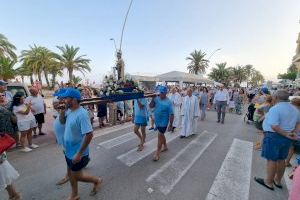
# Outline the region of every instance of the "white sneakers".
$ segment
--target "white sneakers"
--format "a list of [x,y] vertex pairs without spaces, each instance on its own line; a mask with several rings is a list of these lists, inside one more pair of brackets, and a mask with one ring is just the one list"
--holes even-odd
[[33,150],[30,148],[26,147],[24,148],[23,148],[19,151],[26,153],[31,152]]
[[30,152],[34,149],[38,148],[39,146],[35,144],[32,144],[28,147],[23,148],[19,151],[26,153]]

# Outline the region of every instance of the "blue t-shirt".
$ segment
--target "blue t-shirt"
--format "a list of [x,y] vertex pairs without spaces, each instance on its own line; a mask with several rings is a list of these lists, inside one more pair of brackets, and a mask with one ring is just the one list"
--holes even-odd
[[[83,141],[84,138],[87,133],[91,133],[93,130],[87,110],[82,107],[81,107],[77,109],[78,110],[68,112],[67,115],[66,121],[65,128],[64,140],[65,154],[67,158],[72,159],[79,150]],[[81,156],[85,156],[89,154],[89,147],[87,147]]]
[[156,97],[154,100],[155,103],[154,116],[155,125],[158,127],[167,127],[169,122],[169,119],[170,115],[174,114],[173,109],[172,102],[168,99],[170,98],[166,98],[162,100],[161,101],[160,97]]
[[[137,99],[139,100],[135,99],[134,102],[134,123],[143,124],[147,124],[148,118],[147,101],[144,97],[143,99]],[[141,110],[140,108],[137,101],[138,101],[144,106]]]
[[58,145],[62,145],[64,144],[63,139],[64,141],[65,124],[62,124],[59,119],[59,116],[57,116],[53,123],[53,127],[54,133],[56,137],[57,143]]
[[266,115],[266,117],[263,123],[263,130],[265,131],[274,132],[274,131],[271,126],[273,125],[277,125],[283,130],[288,132],[294,130],[296,126],[296,124],[300,122],[300,111],[288,102],[281,102],[272,107]]

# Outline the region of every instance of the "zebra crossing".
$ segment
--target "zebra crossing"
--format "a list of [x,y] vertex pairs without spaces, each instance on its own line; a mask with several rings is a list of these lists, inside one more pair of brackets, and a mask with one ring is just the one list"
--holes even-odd
[[[253,147],[252,142],[236,139],[234,139],[220,168],[217,174],[213,175],[215,178],[207,195],[206,200],[247,200],[249,197],[252,163],[252,152]],[[158,169],[154,169],[152,173],[145,176],[145,183],[148,189],[148,193],[152,193],[153,191],[157,191],[167,196],[173,189],[185,176],[205,152],[208,147],[213,144],[213,143],[218,136],[218,134],[205,131],[195,135],[187,145],[179,151]],[[146,142],[144,150],[138,153],[136,146],[125,152],[121,152],[120,155],[116,155],[116,159],[126,166],[131,167],[137,164],[142,160],[151,155],[156,150],[157,138],[155,137]],[[122,135],[101,142],[97,145],[111,151],[117,147],[124,145],[130,141],[136,139],[136,135],[132,132],[129,132]],[[167,144],[179,138],[178,131],[174,133],[165,133]]]

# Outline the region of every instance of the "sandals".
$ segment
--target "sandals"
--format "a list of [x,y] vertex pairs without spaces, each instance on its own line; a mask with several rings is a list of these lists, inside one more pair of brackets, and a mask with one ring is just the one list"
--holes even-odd
[[283,189],[283,186],[281,184],[277,184],[274,180],[273,183],[277,188],[282,189]]
[[98,192],[101,186],[102,186],[103,181],[100,177],[98,181],[99,182],[95,185],[94,186],[94,187],[90,193],[90,196],[95,196]]
[[78,196],[75,197],[71,198],[73,197],[69,197],[67,200],[80,200],[80,197]]
[[138,145],[138,147],[137,151],[140,151],[138,152],[143,151],[144,147],[144,145]]
[[168,151],[168,148],[165,148],[161,150],[161,152],[165,152]]
[[254,180],[261,185],[267,188],[268,189],[273,191],[274,189],[274,187],[271,187],[265,184],[264,179],[260,178],[254,177]]
[[64,178],[57,182],[56,185],[59,186],[60,186],[68,182],[69,180],[69,178],[64,177]]
[[155,162],[159,161],[159,159],[160,159],[158,155],[155,155],[153,158],[154,163]]

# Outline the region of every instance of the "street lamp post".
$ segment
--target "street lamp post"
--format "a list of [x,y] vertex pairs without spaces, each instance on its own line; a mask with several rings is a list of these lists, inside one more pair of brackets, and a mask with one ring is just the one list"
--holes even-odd
[[119,51],[121,52],[123,37],[123,36],[126,24],[129,13],[130,10],[133,2],[133,0],[131,0],[130,3],[130,4],[127,11],[124,21],[122,30],[121,34],[120,45]]
[[117,48],[115,39],[113,38],[109,39],[114,42],[115,51],[117,52]]
[[210,55],[208,58],[209,61],[210,59],[216,52],[221,50],[221,48],[217,48],[219,49],[214,50]]

